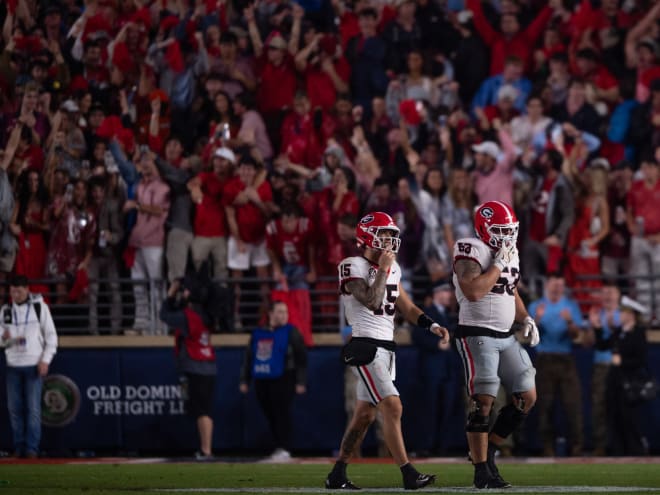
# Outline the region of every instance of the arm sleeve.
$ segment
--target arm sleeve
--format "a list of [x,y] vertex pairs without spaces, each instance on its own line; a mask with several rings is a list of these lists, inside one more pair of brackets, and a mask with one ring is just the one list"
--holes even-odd
[[360,258],[352,257],[354,258],[348,258],[342,261],[338,267],[339,272],[340,290],[342,294],[348,294],[345,289],[345,285],[348,281],[359,279],[368,280],[368,268],[367,263],[363,262]]
[[525,36],[530,46],[535,45],[538,38],[540,37],[544,30],[546,25],[550,19],[552,15],[553,11],[550,7],[546,5],[524,31]]
[[574,222],[575,215],[574,208],[574,198],[571,190],[569,184],[564,184],[562,187],[558,188],[558,197],[556,202],[561,211],[561,220],[552,233],[558,236],[562,241],[564,243],[568,235],[568,233]]
[[156,165],[161,177],[168,182],[178,185],[185,185],[190,178],[190,175],[188,171],[181,169],[175,167],[163,159],[158,157],[156,160]]
[[629,369],[637,369],[647,367],[647,349],[646,332],[643,327],[638,326],[620,342],[620,348],[622,367]]
[[110,140],[109,149],[119,169],[121,175],[127,185],[131,186],[137,182],[139,178],[139,175],[135,166],[132,162],[127,159],[117,143],[113,140]]
[[289,340],[289,344],[292,348],[295,366],[295,381],[296,385],[305,385],[307,381],[307,351],[302,337],[297,328],[293,327],[290,332]]
[[500,129],[498,136],[500,143],[501,143],[504,154],[503,164],[506,169],[511,171],[514,168],[516,160],[516,148],[514,143],[509,132],[505,131],[504,129]]
[[49,307],[46,303],[41,302],[40,324],[44,341],[43,344],[43,352],[41,358],[41,362],[50,364],[57,351],[58,339],[55,327]]
[[159,188],[158,192],[154,196],[153,201],[153,205],[161,207],[163,211],[162,215],[167,215],[170,207],[170,188],[163,181],[162,185],[165,187]]
[[473,21],[477,31],[483,40],[488,45],[492,45],[496,40],[498,34],[488,22],[483,13],[481,5],[481,0],[467,0],[466,6],[473,14]]
[[246,348],[240,372],[240,376],[239,383],[249,383],[252,377],[253,357],[252,351],[253,343],[253,339],[252,334]]

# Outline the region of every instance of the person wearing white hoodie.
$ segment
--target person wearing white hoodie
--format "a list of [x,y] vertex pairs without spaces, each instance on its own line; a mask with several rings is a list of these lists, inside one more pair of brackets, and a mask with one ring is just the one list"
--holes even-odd
[[40,295],[30,294],[26,276],[16,275],[10,280],[10,295],[13,303],[4,305],[1,311],[1,342],[5,350],[7,365],[6,376],[7,402],[15,447],[14,456],[19,457],[35,458],[38,456],[41,433],[41,402],[42,380],[48,373],[50,364],[57,350],[57,335],[53,320],[48,306]]

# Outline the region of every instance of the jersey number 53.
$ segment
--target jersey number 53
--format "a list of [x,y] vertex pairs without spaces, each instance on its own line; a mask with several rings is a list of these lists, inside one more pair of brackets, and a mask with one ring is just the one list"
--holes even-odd
[[[500,277],[497,281],[495,285],[491,288],[491,292],[497,294],[504,294],[506,291],[506,294],[513,296],[515,288],[520,278],[520,274],[518,269],[513,266],[510,270],[511,277],[506,276]],[[507,266],[502,272],[503,275],[509,273],[509,269]],[[511,278],[514,280],[510,281]]]

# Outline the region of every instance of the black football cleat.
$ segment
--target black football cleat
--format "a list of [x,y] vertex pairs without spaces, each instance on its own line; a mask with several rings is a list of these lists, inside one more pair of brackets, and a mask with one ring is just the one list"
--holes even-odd
[[417,473],[416,477],[404,478],[404,488],[407,490],[416,490],[427,486],[434,483],[436,479],[436,475],[425,474]]
[[360,490],[362,489],[351,482],[351,481],[345,478],[341,479],[331,479],[331,477],[327,477],[325,481],[325,488],[335,490]]
[[488,471],[475,471],[474,480],[474,488],[481,489],[501,489],[510,488],[512,485],[504,480],[499,475],[495,476]]
[[488,451],[487,462],[488,470],[490,473],[493,484],[499,484],[498,488],[509,488],[513,485],[503,479],[499,471],[495,462],[495,457],[496,447],[489,445]]

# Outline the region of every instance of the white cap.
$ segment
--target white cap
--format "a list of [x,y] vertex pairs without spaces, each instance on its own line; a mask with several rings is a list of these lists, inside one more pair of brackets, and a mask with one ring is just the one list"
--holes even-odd
[[478,153],[482,153],[491,156],[493,159],[497,159],[500,153],[500,148],[495,142],[491,141],[486,141],[472,146],[472,150]]
[[620,303],[620,307],[630,309],[638,313],[643,314],[648,314],[648,309],[644,306],[638,302],[629,297],[624,295],[621,299]]
[[79,111],[79,107],[75,101],[71,99],[68,99],[62,103],[60,107],[63,110],[69,112],[77,112]]
[[461,24],[464,24],[471,20],[473,16],[473,13],[469,10],[465,10],[458,12],[458,13],[456,17],[457,21]]
[[221,147],[216,150],[214,154],[215,157],[223,158],[234,164],[236,163],[236,157],[233,151],[230,149],[226,147]]
[[497,94],[497,99],[498,101],[505,98],[509,98],[511,100],[516,100],[518,96],[518,90],[514,86],[509,84],[505,84],[498,89]]
[[609,162],[606,158],[602,157],[601,157],[594,159],[589,163],[589,167],[598,168],[602,168],[607,171],[609,171],[611,167]]

